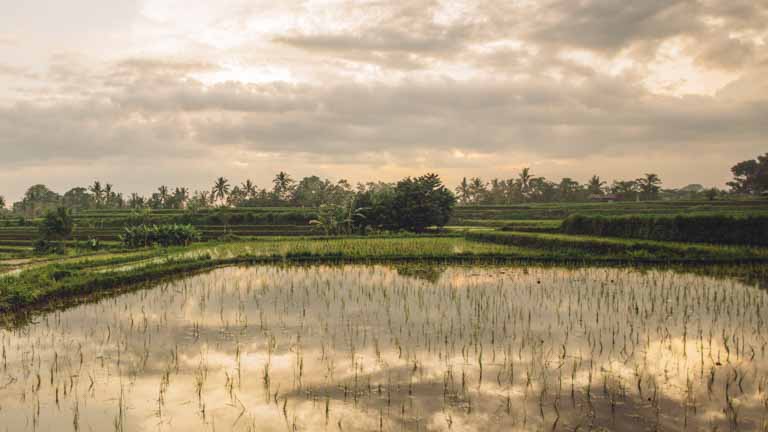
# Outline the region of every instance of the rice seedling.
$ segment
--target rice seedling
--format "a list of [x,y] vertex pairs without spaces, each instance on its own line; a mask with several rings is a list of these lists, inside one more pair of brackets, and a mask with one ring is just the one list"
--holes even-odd
[[[684,273],[675,268],[576,267],[500,265],[494,266],[443,264],[410,266],[400,264],[295,265],[276,264],[253,267],[227,267],[181,279],[169,280],[64,310],[51,312],[0,330],[0,423],[12,430],[236,430],[310,430],[320,428],[348,430],[572,430],[580,428],[624,430],[765,430],[768,416],[768,340],[764,316],[768,294],[741,270],[727,269]],[[266,242],[267,246],[231,243],[204,250],[212,256],[240,255],[246,246],[250,253],[301,250],[327,254],[337,250],[369,252],[369,246],[297,239],[297,246]],[[379,246],[380,253],[403,246],[408,254],[408,239]],[[455,239],[435,239],[434,248],[456,247]]]

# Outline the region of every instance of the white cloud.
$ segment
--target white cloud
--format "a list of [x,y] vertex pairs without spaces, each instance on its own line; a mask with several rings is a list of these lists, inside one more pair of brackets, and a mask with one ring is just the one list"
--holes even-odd
[[[33,13],[40,0],[2,5],[9,12],[0,18],[0,45],[6,51],[0,69],[0,157],[6,195],[17,197],[26,185],[7,181],[9,173],[29,173],[32,167],[119,166],[129,160],[150,172],[139,182],[126,175],[119,179],[134,190],[175,177],[197,183],[188,165],[205,167],[204,174],[213,174],[218,162],[247,177],[249,170],[323,171],[360,180],[437,170],[454,180],[464,175],[512,175],[511,171],[530,164],[544,174],[577,177],[588,172],[622,175],[615,167],[657,166],[663,178],[678,182],[723,183],[733,162],[763,152],[768,114],[768,87],[764,86],[768,4],[746,0],[689,0],[630,2],[612,0],[503,2],[491,0],[406,0],[398,2],[323,0],[255,1],[119,0],[107,6],[94,0],[74,0],[43,15]],[[69,169],[52,169],[51,187],[68,185],[78,177]]]

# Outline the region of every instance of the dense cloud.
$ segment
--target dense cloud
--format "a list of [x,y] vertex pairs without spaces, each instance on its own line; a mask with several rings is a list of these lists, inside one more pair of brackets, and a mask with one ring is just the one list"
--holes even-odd
[[[219,9],[191,2],[182,22],[163,12],[174,8],[172,1],[149,0],[122,5],[132,18],[104,34],[104,41],[94,42],[95,35],[68,29],[68,39],[86,38],[102,55],[70,45],[63,46],[22,11],[15,14],[30,30],[0,34],[0,43],[10,50],[0,66],[0,82],[5,83],[0,104],[0,167],[7,177],[39,166],[138,163],[162,163],[168,173],[188,174],[186,164],[215,160],[292,171],[292,161],[305,170],[315,160],[320,171],[340,164],[352,167],[343,174],[369,181],[370,167],[398,166],[397,173],[445,169],[453,176],[463,168],[510,176],[505,170],[530,164],[559,173],[565,161],[665,161],[688,155],[690,171],[659,174],[678,182],[723,182],[732,161],[764,151],[768,120],[768,85],[761,83],[768,65],[768,2],[743,0],[654,0],[631,2],[618,0],[466,1],[410,0],[393,3],[370,1],[291,2],[279,7],[231,0]],[[710,164],[726,152],[735,155],[711,174],[695,168],[697,158]],[[17,197],[20,186],[0,193]],[[30,47],[48,48],[45,58]],[[497,166],[479,167],[496,160]]]

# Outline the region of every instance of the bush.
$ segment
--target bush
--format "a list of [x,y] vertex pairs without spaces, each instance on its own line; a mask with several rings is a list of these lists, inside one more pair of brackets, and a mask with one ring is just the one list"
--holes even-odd
[[148,247],[157,244],[164,247],[173,246],[185,246],[195,241],[200,240],[201,236],[197,229],[190,225],[167,224],[165,225],[141,225],[133,227],[125,227],[120,239],[126,247],[134,248],[141,247]]
[[62,242],[47,240],[49,239],[38,238],[34,243],[34,250],[35,254],[42,255],[50,254],[54,253],[57,254],[62,254],[66,251],[64,245]]
[[561,231],[568,234],[573,234],[618,237],[668,241],[698,242],[761,246],[768,246],[768,216],[733,217],[724,215],[663,217],[651,216],[633,216],[611,217],[574,215],[565,219],[561,226]]

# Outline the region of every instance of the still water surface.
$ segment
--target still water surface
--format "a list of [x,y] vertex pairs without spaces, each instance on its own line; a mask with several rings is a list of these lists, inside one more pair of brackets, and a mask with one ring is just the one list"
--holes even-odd
[[338,266],[226,268],[37,317],[34,323],[0,331],[0,431],[355,431],[664,430],[768,430],[768,362],[766,325],[768,298],[767,292],[742,281],[657,270],[608,268],[492,267],[403,267],[350,265]]

